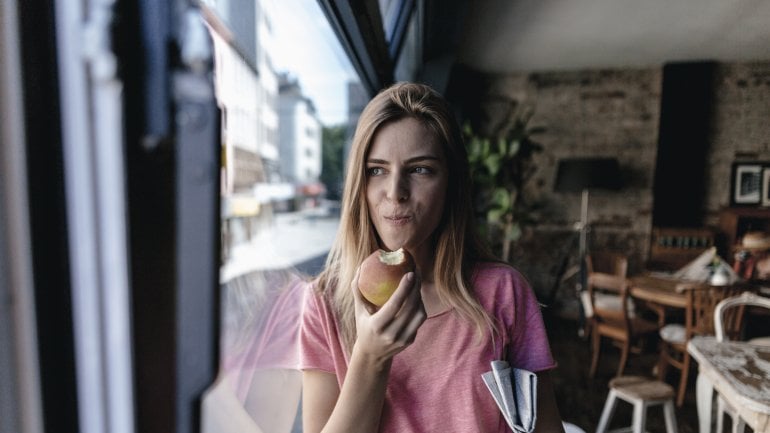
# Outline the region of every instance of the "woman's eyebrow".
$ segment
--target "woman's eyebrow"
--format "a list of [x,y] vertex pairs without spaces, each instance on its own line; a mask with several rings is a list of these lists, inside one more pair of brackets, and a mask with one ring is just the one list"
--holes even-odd
[[412,163],[426,161],[440,161],[440,158],[437,157],[432,155],[423,155],[421,156],[417,156],[410,158],[405,161],[408,163]]
[[[410,164],[418,162],[429,161],[440,161],[440,158],[432,155],[422,155],[418,156],[412,157],[405,161],[405,163]],[[391,163],[386,160],[377,158],[368,158],[366,163],[375,164],[387,165]]]
[[388,165],[390,163],[386,160],[374,158],[369,158],[368,160],[367,158],[367,163],[374,164]]

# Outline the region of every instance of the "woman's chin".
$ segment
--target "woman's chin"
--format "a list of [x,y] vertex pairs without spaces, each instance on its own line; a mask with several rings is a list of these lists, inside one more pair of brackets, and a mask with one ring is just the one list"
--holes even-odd
[[381,243],[380,248],[390,251],[394,251],[400,248],[404,248],[411,251],[411,243],[406,239],[390,239],[388,240],[383,240]]

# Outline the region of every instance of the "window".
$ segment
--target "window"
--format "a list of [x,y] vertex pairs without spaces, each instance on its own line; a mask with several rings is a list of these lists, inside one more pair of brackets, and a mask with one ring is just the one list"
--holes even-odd
[[[227,158],[223,170],[223,178],[242,187],[225,189],[222,198],[222,227],[223,259],[220,276],[222,291],[220,378],[207,395],[204,405],[204,432],[245,431],[290,432],[294,425],[301,392],[301,374],[297,369],[297,349],[304,280],[318,272],[336,233],[338,219],[317,184],[322,155],[321,127],[348,127],[347,87],[357,80],[349,62],[316,2],[296,0],[262,0],[257,2],[258,62],[252,67],[241,59],[239,50],[227,45],[225,35],[217,35],[216,25],[209,27],[216,42],[218,103],[223,112],[237,113],[239,122],[229,119],[227,136],[221,137]],[[226,24],[231,20],[226,11],[212,7],[220,20]],[[343,163],[340,146],[337,170],[341,174]],[[243,82],[252,83],[253,90],[243,91]],[[230,0],[230,10],[237,10],[237,0]],[[237,137],[253,146],[245,146],[233,140]],[[241,173],[248,168],[253,175],[246,177]]]

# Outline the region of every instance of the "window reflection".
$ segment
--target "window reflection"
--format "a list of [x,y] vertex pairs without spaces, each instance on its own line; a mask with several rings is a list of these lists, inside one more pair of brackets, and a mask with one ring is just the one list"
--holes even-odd
[[222,119],[222,226],[220,371],[217,380],[204,396],[202,416],[203,432],[301,432],[299,405],[301,397],[301,372],[297,369],[299,328],[302,299],[309,280],[320,271],[337,229],[345,144],[352,132],[348,119],[356,119],[347,109],[364,104],[348,102],[349,89],[359,86],[345,55],[316,2],[304,0],[204,0],[203,8],[215,48],[215,86]]
[[290,432],[294,424],[301,393],[301,373],[296,369],[298,358],[299,318],[304,285],[303,279],[290,271],[255,271],[232,279],[223,285],[223,304],[220,375],[213,388],[207,393],[204,403],[204,432]]

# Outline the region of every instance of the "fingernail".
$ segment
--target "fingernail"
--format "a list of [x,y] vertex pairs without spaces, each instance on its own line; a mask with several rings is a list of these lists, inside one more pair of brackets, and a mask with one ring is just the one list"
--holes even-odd
[[410,272],[406,274],[407,282],[412,283],[414,280],[414,272]]

